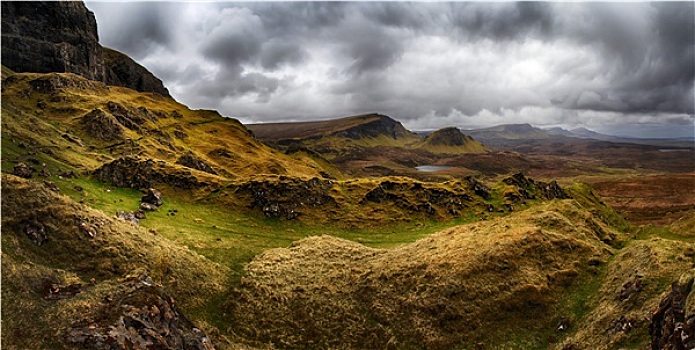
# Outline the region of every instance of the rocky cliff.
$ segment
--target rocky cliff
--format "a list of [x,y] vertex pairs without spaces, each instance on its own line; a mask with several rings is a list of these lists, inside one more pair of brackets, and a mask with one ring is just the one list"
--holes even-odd
[[168,91],[154,75],[125,55],[102,47],[99,43],[95,16],[82,2],[60,1],[58,2],[2,2],[2,64],[16,72],[66,72],[78,74],[92,80],[101,81],[111,85],[123,86],[143,92],[154,92],[169,97]]
[[103,48],[103,57],[106,70],[105,82],[110,85],[122,86],[134,89],[143,92],[155,92],[165,96],[170,96],[168,90],[163,84],[161,80],[155,76],[145,68],[126,55],[113,49]]

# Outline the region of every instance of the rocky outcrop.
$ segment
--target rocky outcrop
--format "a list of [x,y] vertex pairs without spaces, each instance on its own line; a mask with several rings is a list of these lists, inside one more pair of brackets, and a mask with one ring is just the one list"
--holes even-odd
[[81,124],[86,133],[95,138],[105,141],[110,141],[123,140],[124,136],[124,131],[120,124],[113,116],[109,115],[100,109],[94,109],[82,117]]
[[102,49],[98,42],[97,26],[94,14],[81,2],[57,1],[55,2],[2,2],[2,64],[17,72],[36,72],[40,73],[57,72],[68,72],[78,74],[91,80],[104,81],[104,71]]
[[176,164],[182,165],[186,167],[206,172],[212,174],[216,175],[217,173],[209,164],[202,160],[198,158],[192,153],[189,152],[179,158],[176,162]]
[[383,135],[395,139],[402,138],[412,134],[399,122],[387,116],[378,114],[373,114],[357,117],[353,117],[356,121],[358,118],[369,119],[373,119],[355,126],[335,133],[336,135],[353,139],[360,139],[370,137],[376,137]]
[[108,350],[117,349],[180,349],[215,350],[211,340],[184,315],[177,308],[174,299],[159,286],[155,285],[151,279],[145,275],[138,278],[132,278],[119,286],[117,295],[107,296],[99,306],[98,311],[86,314],[81,322],[70,327],[66,335],[67,341],[79,348],[100,349]]
[[686,316],[686,302],[692,290],[693,282],[693,276],[685,276],[680,279],[672,283],[671,290],[660,302],[657,310],[653,312],[649,329],[649,333],[651,337],[651,350],[676,350],[695,349],[695,312]]
[[105,49],[99,44],[96,20],[93,13],[81,2],[66,1],[34,2],[2,2],[2,64],[15,72],[27,72],[46,73],[53,72],[78,74],[88,79],[104,82],[110,85],[124,86],[142,92],[154,92],[170,98],[168,90],[163,86],[162,82],[146,69],[122,53],[109,49]]
[[446,216],[458,216],[459,211],[472,205],[473,199],[466,190],[454,191],[421,183],[403,182],[398,182],[386,180],[379,183],[375,188],[371,190],[360,200],[359,204],[365,204],[370,202],[377,203],[388,203],[397,207],[408,211],[412,213],[421,212],[430,215],[440,213]]
[[332,186],[332,181],[328,180],[321,180],[316,178],[306,181],[294,178],[285,178],[281,177],[278,181],[250,181],[240,185],[235,190],[235,195],[248,201],[251,208],[259,208],[267,217],[283,218],[290,220],[297,218],[301,212],[301,208],[306,206],[315,207],[336,206],[335,199],[328,194]]
[[549,200],[554,199],[568,199],[572,197],[562,189],[556,181],[552,181],[548,183],[540,181],[536,181],[523,175],[522,173],[518,173],[504,179],[503,183],[511,186],[515,189],[504,194],[505,197],[512,202],[519,203],[525,203],[525,200],[530,199],[545,199]]
[[161,80],[155,76],[145,68],[123,53],[107,48],[103,48],[103,56],[105,71],[105,82],[110,85],[121,86],[131,88],[139,91],[154,92],[164,96],[170,97],[168,89],[163,84]]
[[144,160],[134,157],[122,157],[112,162],[105,164],[93,173],[99,180],[110,183],[119,187],[143,189],[151,188],[156,183],[165,184],[182,189],[193,189],[206,186],[205,182],[200,181],[188,171],[176,169],[162,161],[156,162],[152,159]]

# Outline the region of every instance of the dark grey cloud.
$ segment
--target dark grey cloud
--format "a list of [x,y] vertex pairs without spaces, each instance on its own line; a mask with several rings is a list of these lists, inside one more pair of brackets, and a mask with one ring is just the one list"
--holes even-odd
[[131,55],[161,77],[177,99],[196,108],[213,108],[246,121],[267,121],[333,117],[376,111],[393,116],[411,127],[435,127],[453,124],[465,127],[492,123],[519,122],[588,125],[695,122],[693,92],[695,77],[695,2],[662,3],[625,3],[479,2],[425,3],[401,2],[127,3],[87,3],[97,16],[102,43]]

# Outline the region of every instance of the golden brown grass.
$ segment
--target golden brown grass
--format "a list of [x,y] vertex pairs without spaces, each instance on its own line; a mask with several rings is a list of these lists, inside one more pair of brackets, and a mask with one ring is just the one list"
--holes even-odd
[[[203,305],[211,297],[223,292],[227,285],[228,269],[154,233],[108,216],[49,190],[42,184],[3,174],[2,179],[2,286],[3,348],[39,349],[52,344],[57,348],[66,348],[65,333],[72,325],[80,322],[82,315],[99,306],[100,298],[118,285],[119,280],[129,275],[146,275],[171,293],[184,312]],[[82,291],[75,299],[51,301],[45,300],[42,288],[47,281],[64,285],[77,283],[82,284]],[[25,233],[27,225],[38,223],[44,226],[49,240],[38,246]],[[83,222],[96,229],[96,238],[90,238],[79,228]]]
[[613,249],[599,241],[594,229],[598,220],[569,201],[557,201],[504,218],[448,229],[413,243],[389,250],[373,249],[328,236],[303,239],[287,249],[274,249],[260,255],[250,263],[237,296],[229,302],[234,333],[273,343],[285,348],[319,347],[324,348],[409,348],[413,347],[444,348],[473,346],[476,342],[484,342],[493,347],[505,344],[524,349],[523,343],[538,348],[546,339],[516,339],[520,333],[543,334],[553,330],[561,314],[560,298],[589,267],[589,259],[606,261]]

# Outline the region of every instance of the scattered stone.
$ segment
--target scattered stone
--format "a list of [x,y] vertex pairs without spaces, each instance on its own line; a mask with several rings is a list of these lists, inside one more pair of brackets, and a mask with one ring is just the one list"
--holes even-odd
[[54,300],[67,299],[73,297],[77,294],[81,292],[82,284],[71,284],[64,286],[58,283],[53,283],[50,279],[45,279],[42,288],[42,294],[44,295],[44,299],[49,300]]
[[46,180],[42,183],[52,191],[56,192],[60,192],[60,190],[55,183],[47,180]]
[[45,177],[50,177],[51,175],[47,168],[48,167],[44,164],[42,165],[42,169],[38,174],[38,176]]
[[625,301],[629,299],[633,295],[642,291],[643,290],[642,275],[636,275],[635,278],[624,283],[618,296],[620,301]]
[[140,204],[139,209],[143,211],[155,211],[159,208],[158,207],[150,203],[144,202]]
[[84,189],[83,187],[79,185],[75,185],[73,188],[74,190],[78,192],[82,192]]
[[634,327],[634,322],[630,320],[628,320],[624,315],[622,316],[621,316],[619,320],[615,321],[614,325],[609,332],[611,334],[615,334],[620,332],[627,333]]
[[45,226],[35,221],[32,221],[24,224],[24,231],[27,236],[39,246],[40,246],[48,241],[48,237]]
[[77,176],[75,172],[71,170],[69,171],[67,171],[59,170],[59,177],[66,178],[76,178]]
[[25,178],[29,178],[33,177],[33,172],[36,170],[22,162],[20,162],[14,166],[13,174],[20,177]]
[[135,213],[142,213],[139,211],[135,212],[131,212],[119,211],[116,213],[116,217],[123,220],[133,223],[135,226],[139,226],[139,219],[136,215]]
[[97,234],[97,232],[96,228],[88,223],[83,221],[84,222],[80,222],[79,227],[80,231],[84,233],[86,235],[91,238],[95,238]]
[[153,188],[149,188],[146,194],[141,198],[141,202],[151,204],[157,207],[161,206],[163,203],[162,195],[161,192]]
[[561,332],[568,330],[570,328],[571,324],[570,320],[566,317],[563,317],[559,322],[556,328],[556,331]]

